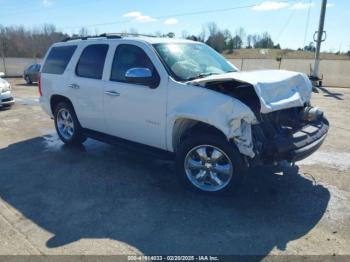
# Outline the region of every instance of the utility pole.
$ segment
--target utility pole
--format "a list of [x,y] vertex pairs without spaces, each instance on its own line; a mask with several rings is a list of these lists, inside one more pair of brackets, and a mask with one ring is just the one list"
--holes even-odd
[[[320,80],[319,73],[320,53],[320,51],[322,42],[325,41],[326,34],[324,30],[324,25],[326,10],[327,4],[327,0],[322,0],[322,4],[320,18],[318,31],[316,32],[315,31],[314,40],[316,43],[315,61],[312,74],[311,77],[316,80]],[[316,34],[317,34],[317,39],[315,39]],[[323,35],[325,35],[324,39],[323,36]]]
[[0,36],[0,48],[2,49],[0,49],[3,65],[3,67],[5,75],[6,75],[7,71],[6,73],[7,69],[6,71],[5,55],[6,44],[5,43],[5,36],[2,35],[2,32],[0,32],[1,33]]

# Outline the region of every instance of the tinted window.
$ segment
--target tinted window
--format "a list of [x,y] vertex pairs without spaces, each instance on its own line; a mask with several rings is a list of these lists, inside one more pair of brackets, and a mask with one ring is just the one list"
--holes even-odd
[[77,46],[73,45],[75,46],[69,46],[53,47],[50,52],[43,67],[42,73],[56,74],[63,74],[73,54],[77,47]]
[[32,65],[28,67],[27,70],[30,71],[34,71],[35,67],[35,65]]
[[97,45],[91,45],[85,48],[80,58],[76,68],[76,74],[79,76],[89,78],[98,79],[102,79],[103,70],[106,56],[108,49],[108,45],[105,45],[99,44]]
[[153,75],[158,75],[151,61],[145,52],[140,48],[136,46],[132,45],[124,45],[124,44],[117,47],[113,61],[111,75],[111,81],[126,82],[125,75],[128,70],[132,68],[146,68],[150,69]]

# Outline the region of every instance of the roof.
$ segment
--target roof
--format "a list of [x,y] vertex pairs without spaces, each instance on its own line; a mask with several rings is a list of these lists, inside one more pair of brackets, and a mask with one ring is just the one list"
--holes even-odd
[[150,44],[167,43],[192,43],[195,41],[190,40],[174,38],[158,37],[126,37],[122,39],[130,40],[141,41],[146,42]]
[[56,43],[55,46],[60,45],[66,45],[67,43],[94,42],[100,42],[121,41],[130,41],[141,42],[149,44],[170,43],[195,43],[195,42],[191,40],[172,38],[163,37],[139,36],[129,36],[109,35],[111,36],[105,35],[100,36],[83,37],[77,38],[69,38],[67,39],[62,42]]

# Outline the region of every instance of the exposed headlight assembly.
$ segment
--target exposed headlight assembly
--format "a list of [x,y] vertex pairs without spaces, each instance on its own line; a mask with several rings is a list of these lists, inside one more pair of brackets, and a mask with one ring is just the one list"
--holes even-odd
[[316,107],[306,107],[302,112],[302,118],[304,121],[313,122],[320,120],[323,116],[324,113]]

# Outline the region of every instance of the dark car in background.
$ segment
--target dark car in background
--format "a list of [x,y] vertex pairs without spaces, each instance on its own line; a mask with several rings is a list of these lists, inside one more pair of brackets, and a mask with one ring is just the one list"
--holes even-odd
[[40,64],[31,64],[24,70],[23,77],[27,84],[32,84],[34,82],[38,82],[38,78],[41,66]]

